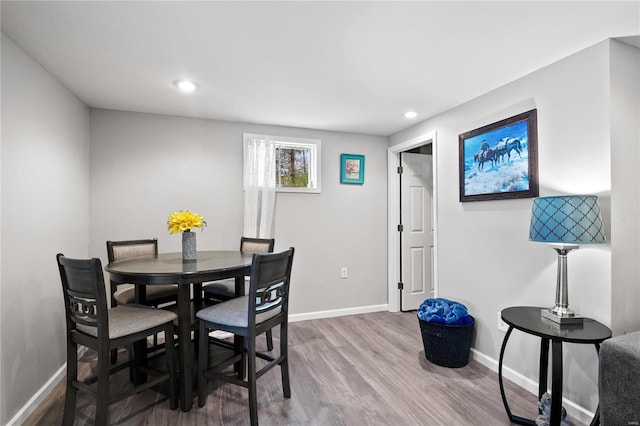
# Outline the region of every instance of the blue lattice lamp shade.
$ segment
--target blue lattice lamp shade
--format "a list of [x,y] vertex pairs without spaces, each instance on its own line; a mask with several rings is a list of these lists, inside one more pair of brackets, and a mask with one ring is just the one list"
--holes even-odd
[[531,241],[561,244],[592,244],[605,242],[604,226],[601,219],[599,206],[597,202],[597,197],[593,195],[572,195],[568,196],[560,196],[540,197],[533,200],[529,237]]
[[580,323],[584,320],[569,308],[568,295],[568,275],[567,256],[569,252],[578,248],[580,244],[605,243],[605,234],[596,195],[571,195],[563,196],[540,197],[533,200],[529,239],[532,241],[550,243],[558,255],[558,265],[555,306],[551,308],[541,310],[541,316],[561,325],[565,324]]

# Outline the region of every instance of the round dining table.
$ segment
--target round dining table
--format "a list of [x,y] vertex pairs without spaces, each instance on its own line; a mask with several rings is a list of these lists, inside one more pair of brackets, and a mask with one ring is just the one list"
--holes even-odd
[[[244,277],[249,275],[253,255],[235,251],[198,251],[196,260],[183,261],[181,253],[164,253],[157,256],[129,258],[115,261],[104,267],[110,276],[111,285],[115,285],[128,283],[135,286],[135,303],[145,304],[146,298],[146,286],[155,285],[178,284],[177,301],[177,314],[178,318],[177,331],[179,347],[178,351],[180,374],[179,392],[181,409],[186,412],[191,409],[193,401],[194,352],[191,340],[192,323],[195,312],[202,303],[202,283],[229,278],[235,278],[237,296],[244,295]],[[136,362],[146,363],[146,342],[142,342],[134,349]],[[243,342],[241,338],[235,338],[236,350],[242,350]],[[192,309],[192,299],[195,305]],[[243,365],[236,368],[242,369]]]

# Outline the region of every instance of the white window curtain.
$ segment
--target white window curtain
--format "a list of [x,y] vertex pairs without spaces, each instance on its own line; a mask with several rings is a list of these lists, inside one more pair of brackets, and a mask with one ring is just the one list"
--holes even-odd
[[275,160],[275,142],[270,138],[265,139],[249,138],[245,145],[245,193],[244,216],[244,236],[256,238],[273,238],[274,232],[274,223],[276,199]]

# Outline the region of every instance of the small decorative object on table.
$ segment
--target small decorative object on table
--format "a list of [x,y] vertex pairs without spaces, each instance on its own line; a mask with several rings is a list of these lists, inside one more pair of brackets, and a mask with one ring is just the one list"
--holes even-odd
[[[535,421],[536,426],[549,426],[550,422],[551,414],[551,403],[552,399],[550,394],[546,391],[538,403],[538,410],[539,414],[534,421]],[[565,426],[565,420],[567,416],[566,408],[563,405],[561,408],[561,426]]]
[[194,228],[202,228],[206,226],[206,222],[202,216],[189,210],[183,210],[185,211],[175,212],[170,215],[167,222],[167,228],[171,234],[182,232],[182,253],[183,261],[193,261],[197,260],[197,253],[196,234],[190,231]]
[[444,367],[457,368],[467,366],[469,359],[469,355],[473,331],[474,319],[468,312],[466,306],[461,303],[442,298],[431,298],[425,300],[419,308],[417,313],[421,330],[426,358],[433,363]]

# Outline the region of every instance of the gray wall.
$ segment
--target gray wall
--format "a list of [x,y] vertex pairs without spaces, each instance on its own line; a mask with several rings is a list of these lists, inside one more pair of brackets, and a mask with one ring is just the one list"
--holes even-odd
[[611,324],[614,334],[623,334],[640,329],[640,261],[640,227],[638,223],[640,216],[640,184],[640,166],[640,73],[640,49],[612,40],[610,50],[610,68],[611,90],[610,97],[611,113],[611,194],[611,211],[612,231],[610,236],[612,253]]
[[[105,240],[158,237],[161,252],[180,251],[180,236],[167,234],[166,223],[169,213],[188,208],[203,215],[209,225],[197,235],[199,249],[237,249],[243,229],[242,132],[318,139],[322,140],[322,194],[278,193],[276,211],[276,251],[293,245],[296,249],[292,281],[291,314],[387,304],[386,263],[386,156],[387,138],[381,137],[158,115],[104,110],[91,110],[91,165],[90,252],[91,256],[106,257]],[[339,158],[341,153],[365,154],[366,173],[364,186],[339,184]],[[340,279],[340,266],[348,266],[349,279]]]
[[1,239],[2,251],[1,290],[2,370],[0,423],[6,424],[17,412],[65,362],[64,318],[61,288],[55,257],[56,253],[62,252],[70,256],[86,257],[89,251],[89,109],[2,33],[2,134],[1,189],[2,207]]
[[[519,305],[542,306],[553,305],[556,279],[556,253],[545,245],[527,241],[532,199],[462,203],[458,199],[458,135],[465,132],[533,108],[538,110],[540,196],[568,193],[593,193],[599,195],[609,239],[626,232],[630,234],[626,241],[583,248],[569,254],[570,306],[580,313],[611,325],[613,312],[621,307],[637,309],[639,301],[637,290],[629,292],[630,300],[617,290],[622,283],[612,280],[612,246],[619,253],[629,250],[620,261],[631,272],[619,278],[627,288],[638,287],[638,228],[634,223],[638,217],[638,122],[629,114],[620,120],[615,134],[610,125],[621,107],[613,107],[619,92],[628,93],[636,119],[638,106],[637,87],[637,49],[617,46],[619,61],[610,61],[610,41],[605,41],[390,137],[390,144],[395,145],[425,133],[437,131],[439,282],[440,295],[465,302],[477,320],[474,349],[496,361],[504,334],[497,329],[497,312],[506,307]],[[565,397],[593,412],[597,403],[597,360],[592,345],[568,345],[565,356]],[[514,332],[506,354],[505,365],[523,375],[525,382],[537,382],[538,339]],[[624,175],[625,181],[612,189],[612,174],[617,180],[623,178],[611,172],[620,168],[631,173]],[[610,90],[611,74],[619,74],[617,92]],[[634,147],[628,155],[624,153],[628,145]],[[612,218],[612,206],[616,206],[616,216]],[[635,57],[636,67],[628,67]]]

